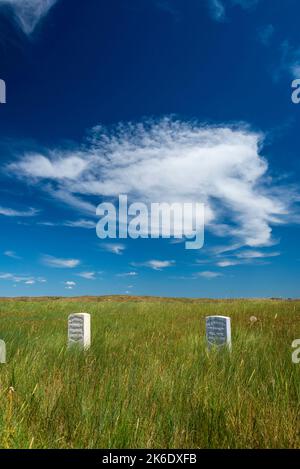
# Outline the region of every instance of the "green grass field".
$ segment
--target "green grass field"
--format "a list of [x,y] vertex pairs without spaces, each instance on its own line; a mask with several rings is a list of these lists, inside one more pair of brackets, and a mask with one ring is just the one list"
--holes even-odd
[[[0,448],[258,448],[300,448],[300,366],[292,363],[292,341],[300,336],[300,301],[245,300],[234,301],[131,299],[118,298],[94,299],[85,298],[74,301],[58,299],[32,300],[28,301],[0,300],[0,336],[7,344],[7,365],[0,365]],[[232,319],[232,352],[207,353],[205,339],[205,316],[213,314],[229,315]],[[67,316],[74,312],[90,312],[92,317],[92,348],[87,352],[67,351]],[[252,324],[249,319],[253,314],[259,320]]]

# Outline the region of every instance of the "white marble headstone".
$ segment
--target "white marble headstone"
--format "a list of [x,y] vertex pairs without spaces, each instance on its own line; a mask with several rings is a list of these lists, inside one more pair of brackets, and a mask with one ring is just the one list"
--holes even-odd
[[0,340],[0,364],[5,364],[6,362],[6,345],[4,341],[2,340]]
[[215,346],[219,347],[225,345],[231,348],[231,321],[230,317],[223,316],[219,316],[210,316],[206,317],[206,335],[208,346],[209,348]]
[[70,347],[74,345],[78,345],[85,350],[89,350],[91,343],[91,325],[90,314],[86,313],[80,313],[76,314],[69,315],[68,322],[68,346]]

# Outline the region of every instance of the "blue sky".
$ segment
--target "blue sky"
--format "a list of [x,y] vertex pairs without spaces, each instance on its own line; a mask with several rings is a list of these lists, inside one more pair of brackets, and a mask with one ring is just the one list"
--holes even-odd
[[[0,0],[0,79],[6,80],[7,104],[0,104],[0,173],[1,191],[0,214],[0,296],[36,295],[96,295],[119,294],[207,297],[299,297],[299,193],[300,105],[291,103],[292,80],[300,77],[300,35],[298,21],[300,6],[298,0],[257,0],[88,0]],[[205,245],[201,250],[186,250],[183,244],[164,239],[100,240],[96,235],[96,207],[101,201],[113,200],[121,193],[126,193],[132,201],[180,201],[203,202],[206,207]]]

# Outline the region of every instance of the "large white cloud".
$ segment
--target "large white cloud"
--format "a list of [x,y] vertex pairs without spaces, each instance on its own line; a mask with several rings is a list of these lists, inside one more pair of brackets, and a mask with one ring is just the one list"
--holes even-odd
[[0,10],[3,5],[5,7],[10,6],[13,10],[14,14],[24,32],[27,34],[31,34],[37,25],[40,20],[45,16],[52,7],[58,0],[0,0]]
[[268,169],[268,163],[260,154],[264,135],[252,131],[245,126],[211,126],[164,119],[158,122],[121,125],[112,130],[108,131],[101,127],[94,128],[85,144],[77,151],[56,150],[39,154],[24,154],[20,160],[10,164],[7,168],[16,175],[26,178],[31,183],[44,183],[45,189],[54,196],[74,207],[89,214],[93,211],[92,196],[100,201],[104,198],[115,197],[121,194],[128,194],[130,200],[147,202],[200,202],[206,204],[206,224],[216,235],[229,237],[239,246],[268,246],[272,244],[272,225],[280,223],[288,222],[293,193],[289,188],[278,187],[272,182]]

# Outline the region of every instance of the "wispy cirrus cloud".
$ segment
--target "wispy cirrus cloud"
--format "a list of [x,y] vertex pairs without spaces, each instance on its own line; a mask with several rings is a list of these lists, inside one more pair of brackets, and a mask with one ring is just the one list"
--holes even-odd
[[60,268],[74,268],[80,265],[80,260],[76,259],[70,259],[58,258],[53,256],[47,255],[43,255],[41,259],[42,263],[47,266],[49,267]]
[[[243,250],[235,252],[229,253],[229,256],[222,258],[222,253],[220,253],[221,259],[216,261],[216,266],[223,268],[241,265],[249,265],[253,264],[258,265],[267,263],[262,261],[267,260],[276,257],[280,256],[281,253],[278,251],[264,251],[252,250],[248,250]],[[218,257],[218,254],[215,255]]]
[[81,272],[77,274],[78,276],[87,280],[95,280],[96,278],[96,272],[92,271],[88,271],[90,272]]
[[232,260],[221,260],[223,261],[219,261],[215,264],[219,267],[223,268],[235,266],[240,264],[241,263],[240,261]]
[[7,257],[9,257],[13,259],[18,260],[23,259],[13,251],[9,250],[5,250],[3,254]]
[[52,186],[46,185],[45,189],[49,196],[57,200],[60,204],[67,205],[75,209],[77,213],[84,213],[85,215],[94,216],[95,218],[96,210],[96,206],[88,200],[83,200],[77,193],[76,195],[70,192],[68,187],[65,184],[66,178],[63,183],[64,184],[58,185],[54,185]]
[[29,35],[33,32],[40,20],[46,16],[49,11],[55,4],[59,0],[0,0],[0,10],[10,11],[25,34]]
[[134,271],[129,271],[131,272],[120,273],[116,274],[118,278],[119,277],[133,277],[138,276],[138,273]]
[[63,222],[59,222],[45,221],[38,222],[38,225],[52,227],[58,227],[60,226],[73,228],[94,229],[96,228],[96,224],[94,221],[85,219],[81,219],[77,220],[68,220]]
[[280,256],[280,252],[276,251],[277,252],[265,252],[254,250],[246,250],[236,254],[236,257],[240,259],[252,259],[267,258]]
[[223,3],[223,0],[208,0],[209,9],[211,14],[212,18],[217,21],[222,21],[224,20],[226,15],[225,11],[225,7]]
[[45,283],[48,281],[42,277],[38,277],[36,278],[32,276],[12,273],[0,273],[0,280],[5,280],[10,281],[16,283],[22,283],[28,285],[32,285],[38,283]]
[[139,263],[132,263],[132,266],[137,267],[141,266],[142,268],[143,266],[146,267],[150,268],[153,270],[160,271],[164,269],[175,265],[175,261],[173,260],[157,260],[153,259],[155,260],[150,260],[145,262]]
[[217,21],[224,21],[226,18],[226,9],[231,7],[238,6],[244,9],[248,9],[256,5],[259,0],[207,0],[208,5],[210,12],[212,18]]
[[95,229],[96,227],[96,223],[93,221],[84,219],[81,219],[77,220],[67,221],[63,223],[64,226],[74,228]]
[[197,274],[198,277],[202,277],[209,280],[217,278],[221,276],[222,276],[222,274],[218,272],[210,271],[202,271]]
[[11,208],[0,206],[0,215],[10,217],[32,217],[37,215],[41,212],[40,211],[34,208],[30,208],[26,210],[18,210]]
[[[108,130],[100,126],[94,128],[79,153],[75,151],[76,171],[73,164],[74,150],[57,150],[44,154],[24,154],[19,161],[15,161],[7,166],[8,172],[32,184],[37,184],[58,200],[86,213],[95,215],[94,199],[113,199],[121,193],[128,194],[129,199],[141,201],[147,204],[154,202],[201,202],[205,204],[206,217],[205,225],[215,236],[230,238],[232,245],[256,248],[270,245],[274,242],[272,232],[274,226],[290,222],[294,210],[293,203],[300,199],[294,188],[273,180],[266,160],[261,154],[265,136],[242,124],[214,126],[165,118],[161,120],[134,124],[121,125]],[[124,248],[109,242],[101,247],[116,254],[121,254]]]
[[[257,4],[259,0],[201,0],[207,8],[212,19],[218,22],[224,22],[227,18],[227,10],[235,6],[238,6],[244,9],[250,9]],[[180,20],[182,14],[180,6],[181,2],[175,4],[174,0],[152,0],[157,8],[168,13],[173,16],[176,21]]]
[[24,284],[29,285],[33,285],[37,282],[33,279],[31,279],[24,282],[26,283]]
[[287,73],[293,78],[300,78],[300,47],[295,46],[291,44],[287,39],[281,43],[280,50],[280,61],[279,65],[276,70],[274,76],[276,81],[283,73]]

